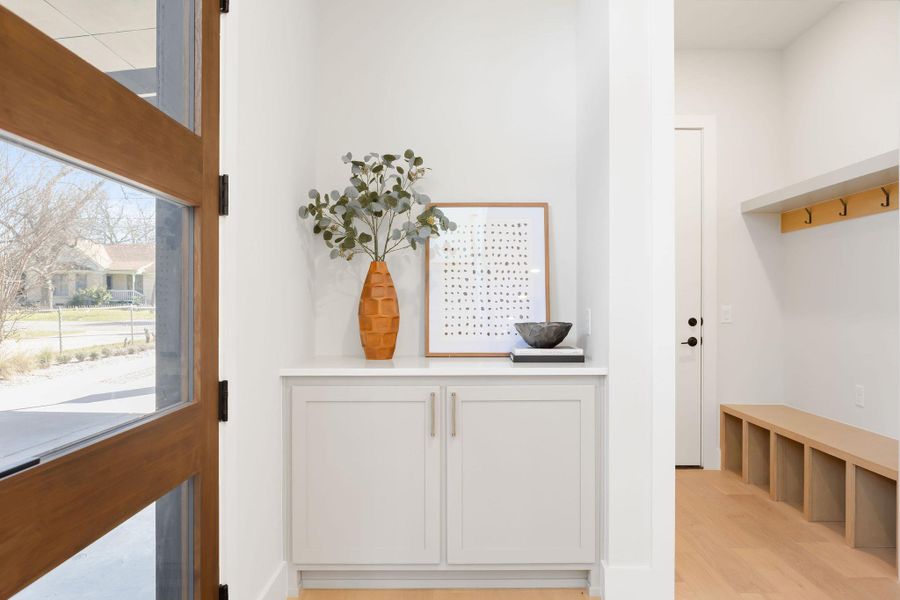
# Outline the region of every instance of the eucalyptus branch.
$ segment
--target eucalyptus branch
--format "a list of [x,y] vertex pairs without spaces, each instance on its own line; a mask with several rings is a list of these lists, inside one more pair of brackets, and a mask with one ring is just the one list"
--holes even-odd
[[[414,250],[429,238],[456,229],[456,225],[447,219],[439,209],[429,205],[429,198],[415,190],[415,184],[423,178],[427,171],[423,159],[408,149],[402,156],[391,154],[367,154],[363,160],[354,160],[350,152],[341,159],[351,167],[350,186],[343,193],[322,194],[316,190],[310,190],[308,204],[300,207],[300,218],[314,218],[313,233],[322,235],[326,243],[331,249],[331,257],[351,260],[354,255],[364,253],[374,261],[384,261],[388,254],[410,248]],[[406,220],[399,229],[394,227],[397,217],[405,214]],[[414,216],[412,208],[417,205],[424,205],[424,209]],[[366,226],[358,228],[353,225],[354,220]]]

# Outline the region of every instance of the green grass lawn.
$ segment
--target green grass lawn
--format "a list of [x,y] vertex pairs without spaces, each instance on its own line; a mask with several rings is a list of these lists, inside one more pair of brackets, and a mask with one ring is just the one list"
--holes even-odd
[[[115,321],[129,321],[131,317],[129,308],[111,308],[107,309],[83,310],[62,310],[62,318],[63,322],[92,322]],[[37,312],[24,316],[20,321],[49,321],[56,322],[58,318],[57,311]],[[134,309],[134,320],[153,320],[155,316],[155,310]]]

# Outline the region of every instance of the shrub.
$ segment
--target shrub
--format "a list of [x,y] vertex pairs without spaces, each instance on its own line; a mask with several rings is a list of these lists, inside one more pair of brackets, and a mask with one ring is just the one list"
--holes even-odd
[[67,354],[60,354],[60,355],[56,357],[56,362],[59,364],[66,364],[70,362],[72,357]]
[[113,351],[108,347],[104,347],[101,349],[101,353],[103,357],[110,357],[113,353]]
[[8,379],[17,374],[25,373],[31,370],[36,366],[37,358],[30,354],[11,354],[0,358],[0,379]]
[[111,301],[112,297],[110,292],[105,289],[97,287],[93,287],[76,291],[70,302],[70,306],[95,306],[108,305]]
[[90,360],[93,360],[91,361],[97,360],[100,356],[99,352],[95,351],[92,351],[89,356]]
[[54,360],[54,352],[50,350],[46,349],[39,352],[37,356],[37,360],[38,364],[41,368],[46,368],[52,365]]
[[74,356],[77,361],[82,362],[84,361],[86,356],[85,352],[81,351],[77,351],[79,352],[75,352]]

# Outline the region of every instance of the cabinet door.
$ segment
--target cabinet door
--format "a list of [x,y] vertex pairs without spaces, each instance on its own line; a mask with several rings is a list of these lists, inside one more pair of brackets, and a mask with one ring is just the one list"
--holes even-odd
[[436,564],[440,562],[440,432],[438,420],[439,387],[294,386],[292,390],[292,505],[293,559],[298,564]]
[[448,455],[447,462],[448,560],[449,564],[549,564],[593,562],[595,557],[595,428],[594,417],[595,387],[587,385],[517,385],[513,386],[473,386],[448,388]]

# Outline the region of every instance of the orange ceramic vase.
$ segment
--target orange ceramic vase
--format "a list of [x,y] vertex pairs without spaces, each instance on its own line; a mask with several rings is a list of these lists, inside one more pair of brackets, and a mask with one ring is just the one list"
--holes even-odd
[[361,343],[367,360],[388,360],[392,358],[395,350],[400,318],[396,290],[386,263],[382,261],[372,261],[361,294],[358,313]]

